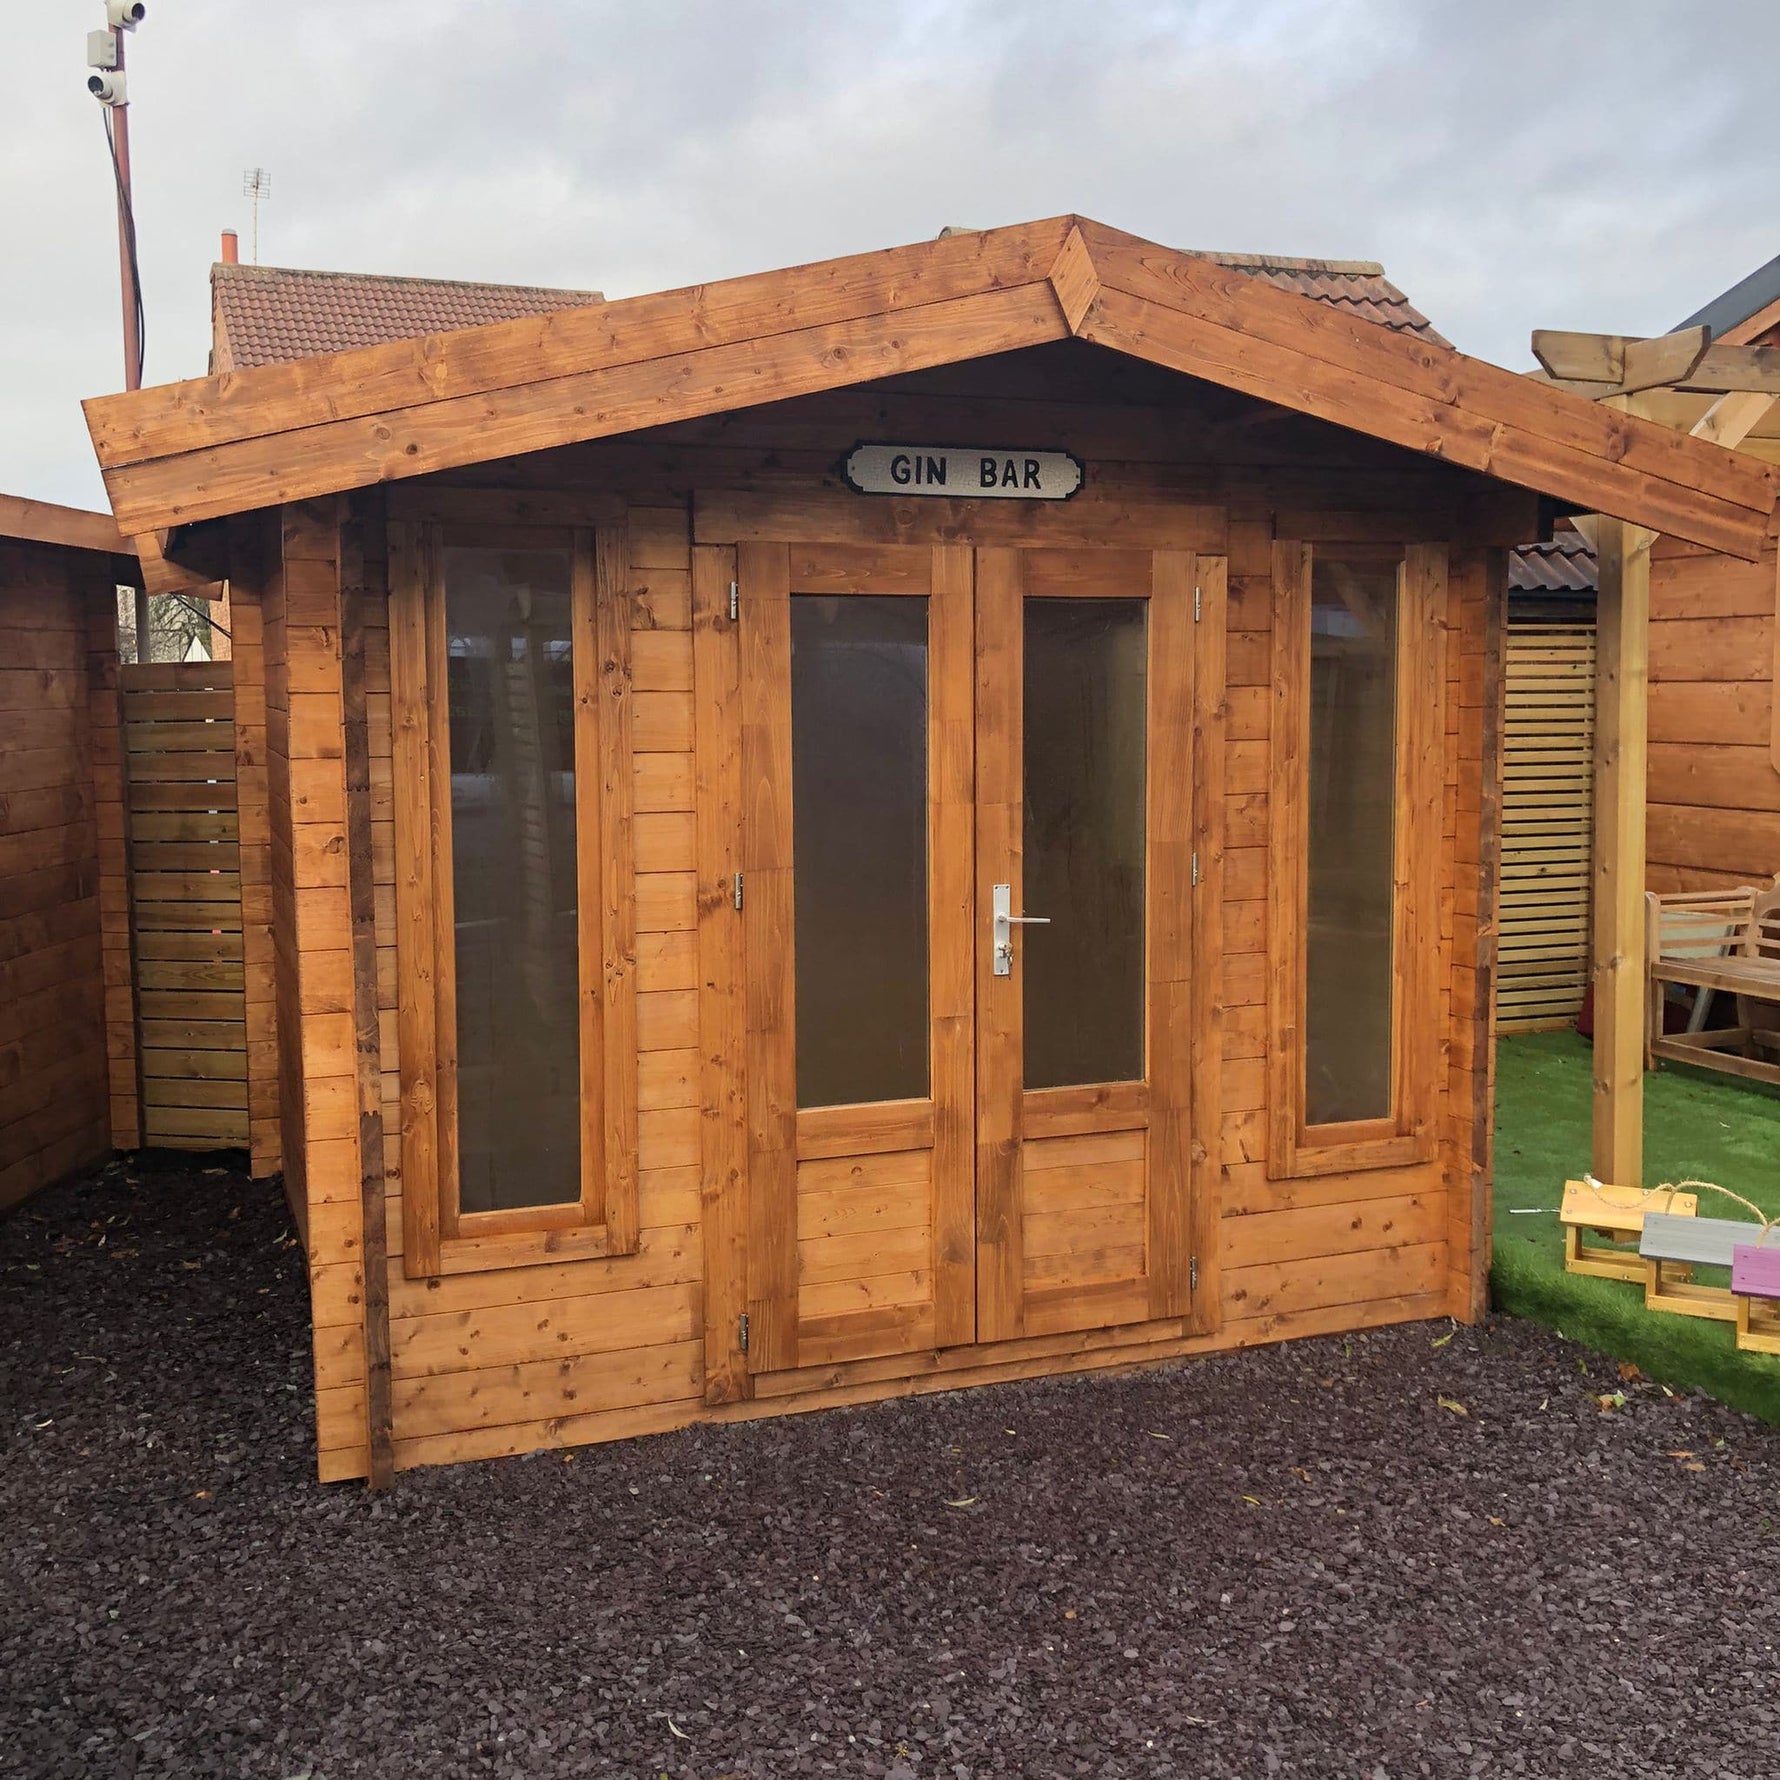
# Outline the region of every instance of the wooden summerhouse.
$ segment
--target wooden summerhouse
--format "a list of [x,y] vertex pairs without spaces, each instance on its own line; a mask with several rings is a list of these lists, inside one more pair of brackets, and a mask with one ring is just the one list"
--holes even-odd
[[1565,502],[1755,558],[1776,501],[1768,467],[1479,363],[1308,290],[1340,266],[1271,276],[1064,218],[94,401],[88,414],[119,522],[170,571],[231,581],[238,674],[263,680],[272,994],[269,1015],[285,1176],[309,1246],[321,1475],[383,1479],[395,1468],[1481,1309],[1487,1265],[1492,993],[1506,557]]

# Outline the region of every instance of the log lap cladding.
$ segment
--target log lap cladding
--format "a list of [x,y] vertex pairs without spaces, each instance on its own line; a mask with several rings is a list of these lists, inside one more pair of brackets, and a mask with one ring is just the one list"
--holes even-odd
[[[226,525],[246,673],[264,685],[281,1145],[311,1267],[320,1475],[337,1478],[1005,1378],[1104,1367],[1483,1308],[1488,1259],[1492,1018],[1506,548],[1536,534],[1542,493],[1755,556],[1775,505],[1772,473],[1213,261],[1066,218],[95,402],[88,408],[117,512],[144,531]],[[1001,462],[1078,460],[1085,477],[972,500],[927,472],[967,445]],[[920,457],[918,492],[860,493],[843,469],[863,443]]]
[[0,1211],[59,1177],[136,1140],[137,1110],[123,846],[115,633],[115,586],[135,569],[112,522],[103,516],[0,496]]

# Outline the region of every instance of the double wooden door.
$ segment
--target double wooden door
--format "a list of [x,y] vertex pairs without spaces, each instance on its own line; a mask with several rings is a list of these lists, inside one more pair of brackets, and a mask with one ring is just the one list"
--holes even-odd
[[1223,561],[1179,550],[749,543],[738,550],[742,726],[748,1365],[755,1372],[1197,1315],[1196,1189],[1215,1141],[1194,1098],[1216,1066],[1210,957],[1196,957],[1215,773],[1204,737],[1222,698],[1221,648],[1200,647],[1205,588],[1213,588],[1221,632]]

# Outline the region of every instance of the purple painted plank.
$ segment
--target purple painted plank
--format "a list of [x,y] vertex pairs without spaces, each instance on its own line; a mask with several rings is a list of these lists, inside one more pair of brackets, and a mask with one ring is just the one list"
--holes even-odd
[[1780,1238],[1772,1238],[1764,1245],[1738,1244],[1733,1252],[1732,1291],[1742,1295],[1780,1300]]

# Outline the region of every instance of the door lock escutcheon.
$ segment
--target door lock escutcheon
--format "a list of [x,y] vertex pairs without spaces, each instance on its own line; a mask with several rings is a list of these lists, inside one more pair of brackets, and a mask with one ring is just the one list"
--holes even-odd
[[1050,918],[1012,914],[1011,906],[1011,885],[1003,883],[992,885],[992,919],[993,975],[1001,977],[1011,976],[1013,963],[1013,929],[1018,925],[1049,924]]

